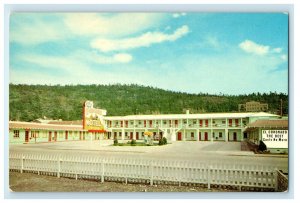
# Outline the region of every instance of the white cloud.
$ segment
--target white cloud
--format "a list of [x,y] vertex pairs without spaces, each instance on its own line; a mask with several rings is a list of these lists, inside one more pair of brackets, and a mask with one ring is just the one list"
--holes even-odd
[[62,14],[58,13],[49,14],[37,13],[24,13],[20,14],[13,14],[10,16],[11,20],[10,29],[10,41],[26,45],[32,45],[71,38],[75,36],[81,36],[88,37],[92,36],[113,37],[121,37],[140,32],[158,25],[163,22],[164,14],[156,13],[129,13],[111,14],[83,13],[66,13]]
[[124,53],[120,54],[115,54],[113,58],[116,62],[125,63],[127,63],[131,61],[132,60],[132,56],[129,54]]
[[72,72],[74,73],[77,72],[80,74],[84,71],[90,69],[90,63],[103,64],[121,64],[128,63],[132,61],[132,55],[125,53],[120,53],[109,56],[101,55],[94,52],[90,52],[81,50],[82,51],[77,51],[67,56],[49,56],[37,54],[31,54],[19,55],[18,58],[19,60],[30,63],[35,64],[42,68],[57,69]]
[[132,38],[119,39],[115,40],[100,38],[96,39],[91,42],[91,47],[95,48],[103,52],[108,52],[112,51],[125,50],[132,49],[140,47],[147,47],[153,44],[161,43],[167,41],[174,41],[186,35],[189,31],[189,26],[185,25],[175,30],[173,34],[167,34],[160,32],[148,32],[140,36]]
[[119,37],[129,35],[134,33],[139,32],[159,24],[163,17],[163,14],[155,13],[132,13],[108,14],[84,13],[73,14],[75,13],[65,14],[64,22],[67,27],[73,34],[78,35],[90,36],[115,37]]
[[275,48],[271,50],[273,51],[271,52],[276,53],[281,53],[282,52],[282,48]]
[[15,14],[11,16],[12,20],[10,27],[10,41],[26,45],[38,44],[50,41],[54,41],[59,40],[65,38],[68,34],[62,27],[58,21],[49,21],[45,22],[45,21],[42,17],[37,15],[35,18],[33,15],[24,16],[24,19],[22,19],[23,15],[21,14]]
[[279,57],[284,61],[287,61],[288,60],[288,56],[284,54]]
[[248,53],[252,53],[258,55],[264,55],[268,54],[270,48],[269,46],[261,45],[249,40],[245,40],[245,41],[239,44],[239,47],[244,51]]
[[174,18],[178,18],[186,15],[187,14],[183,12],[181,13],[176,13],[172,14],[173,19]]

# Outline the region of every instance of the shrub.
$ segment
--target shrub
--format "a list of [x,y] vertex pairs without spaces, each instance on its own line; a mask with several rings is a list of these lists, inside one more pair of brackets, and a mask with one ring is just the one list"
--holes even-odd
[[137,145],[136,144],[136,140],[133,139],[133,141],[132,139],[130,144],[133,146]]
[[267,150],[267,148],[264,142],[260,140],[258,148],[259,151],[263,151],[262,152]]
[[167,138],[163,137],[162,139],[163,145],[166,145],[167,143]]
[[116,139],[114,139],[114,146],[117,146],[118,144],[118,140]]
[[160,138],[158,145],[166,145],[167,144],[167,140],[164,136],[161,140]]

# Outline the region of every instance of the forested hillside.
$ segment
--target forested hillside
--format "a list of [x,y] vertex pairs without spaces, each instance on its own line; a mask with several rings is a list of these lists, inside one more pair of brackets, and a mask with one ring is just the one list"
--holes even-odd
[[225,112],[238,112],[238,104],[250,101],[257,101],[269,104],[269,111],[276,114],[280,108],[280,100],[283,99],[283,113],[288,114],[288,95],[280,93],[272,92],[265,94],[255,93],[247,95],[240,95],[236,96],[230,95],[211,95],[203,93],[196,94],[192,94],[168,91],[156,88],[136,85],[78,85],[62,86],[58,85],[54,86],[40,85],[17,85],[9,84],[9,120],[29,121],[46,116],[46,118],[68,120],[79,120],[82,116],[82,105],[85,100],[90,100],[94,101],[94,107],[106,109],[109,116],[120,115],[145,114],[158,114],[183,113],[189,108],[190,113]]

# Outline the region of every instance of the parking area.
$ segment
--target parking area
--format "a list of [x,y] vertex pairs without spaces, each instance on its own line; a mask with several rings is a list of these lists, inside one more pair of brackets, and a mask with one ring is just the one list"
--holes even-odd
[[278,156],[258,155],[248,151],[241,151],[241,142],[203,142],[181,141],[173,142],[169,144],[161,146],[113,146],[113,140],[105,140],[97,141],[81,141],[65,142],[45,143],[33,144],[11,145],[9,146],[11,152],[15,151],[20,152],[52,153],[69,154],[74,155],[74,154],[86,156],[91,154],[103,157],[134,157],[144,159],[156,159],[175,160],[194,161],[217,162],[248,163],[253,163],[253,165],[270,165],[286,172],[288,171],[288,156]]
[[184,154],[184,155],[191,156],[195,154],[199,155],[204,154],[217,153],[227,155],[253,155],[253,152],[247,151],[241,151],[240,142],[202,142],[180,141],[173,142],[169,144],[162,146],[113,146],[113,140],[99,140],[97,141],[83,141],[61,142],[30,144],[14,145],[10,145],[10,150],[22,150],[26,151],[30,150],[57,151],[70,151],[93,152],[103,152],[116,153],[120,152],[125,153],[131,153],[156,154],[172,154],[176,156]]

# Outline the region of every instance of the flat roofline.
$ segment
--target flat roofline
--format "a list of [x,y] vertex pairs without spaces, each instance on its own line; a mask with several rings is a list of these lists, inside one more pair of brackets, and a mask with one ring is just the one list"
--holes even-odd
[[238,118],[259,117],[279,117],[278,115],[266,113],[264,112],[238,112],[234,113],[215,113],[195,114],[169,114],[149,115],[137,115],[117,116],[108,116],[104,117],[104,120],[136,120],[165,119],[193,119],[213,119]]

